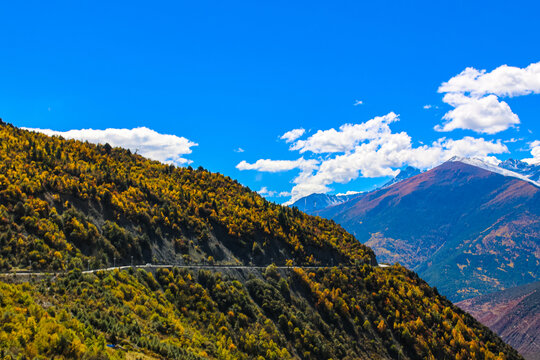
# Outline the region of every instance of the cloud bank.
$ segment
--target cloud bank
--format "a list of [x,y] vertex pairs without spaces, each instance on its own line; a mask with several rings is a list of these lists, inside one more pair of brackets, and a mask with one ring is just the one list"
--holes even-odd
[[237,169],[242,170],[256,170],[264,172],[269,172],[273,173],[278,172],[287,171],[295,169],[300,169],[306,171],[313,170],[316,166],[318,162],[317,160],[306,160],[302,157],[296,160],[282,160],[260,159],[254,163],[250,164],[245,161],[241,161],[236,167]]
[[471,67],[467,68],[459,74],[440,86],[439,92],[444,93],[468,93],[472,96],[479,97],[489,94],[493,94],[502,97],[512,97],[526,95],[534,93],[540,93],[540,62],[531,64],[525,68],[521,68],[503,65],[488,73],[484,70],[477,70]]
[[494,134],[506,130],[519,124],[520,120],[505,101],[500,101],[501,97],[513,97],[540,93],[540,62],[531,64],[525,68],[521,68],[503,65],[490,72],[469,67],[440,86],[437,92],[444,93],[443,101],[455,108],[443,116],[444,124],[435,126],[435,131],[446,132],[458,129],[468,129],[479,133]]
[[191,147],[199,145],[183,137],[179,137],[175,135],[161,134],[155,131],[145,127],[140,127],[131,129],[118,129],[110,128],[103,130],[86,129],[65,131],[65,132],[47,129],[27,128],[29,130],[43,133],[51,136],[56,135],[68,139],[73,139],[98,144],[103,144],[108,143],[114,147],[122,147],[146,157],[166,163],[178,165],[184,165],[193,162],[182,156],[192,153]]
[[409,165],[422,169],[431,168],[454,156],[470,157],[474,156],[493,161],[492,155],[508,152],[507,147],[500,141],[489,141],[482,138],[465,137],[458,140],[441,138],[428,145],[414,146],[411,137],[405,132],[394,133],[389,125],[399,120],[399,116],[392,112],[358,124],[345,124],[336,129],[319,130],[305,140],[298,140],[291,144],[289,150],[312,156],[324,156],[317,159],[278,160],[261,159],[251,164],[243,160],[236,166],[240,170],[255,170],[263,172],[278,172],[299,169],[299,173],[292,181],[294,185],[291,191],[291,198],[287,204],[313,193],[325,193],[331,190],[330,185],[336,183],[347,183],[360,177],[372,177],[395,176],[401,167]]

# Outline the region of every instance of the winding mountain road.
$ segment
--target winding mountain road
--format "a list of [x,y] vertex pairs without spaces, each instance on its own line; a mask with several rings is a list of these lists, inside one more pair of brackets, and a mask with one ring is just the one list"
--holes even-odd
[[[91,274],[102,271],[126,270],[131,268],[138,269],[143,269],[154,270],[164,268],[197,269],[217,270],[222,269],[230,269],[247,270],[251,269],[264,270],[270,265],[265,266],[243,265],[191,265],[169,264],[147,264],[143,265],[129,265],[86,270],[82,271],[83,274]],[[37,272],[32,272],[22,270],[24,271],[16,271],[0,273],[0,276],[7,277],[28,276],[26,277],[37,276],[54,276],[65,273],[67,271]],[[290,266],[276,265],[275,269],[292,269],[297,268],[310,270],[327,269],[337,268],[342,269],[353,268],[356,266],[317,266],[313,265],[309,266]],[[385,268],[390,267],[390,265],[384,264],[380,264],[376,267]]]

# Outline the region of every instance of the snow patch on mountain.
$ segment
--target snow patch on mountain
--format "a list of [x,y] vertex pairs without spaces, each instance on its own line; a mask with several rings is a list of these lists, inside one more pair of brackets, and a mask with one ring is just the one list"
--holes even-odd
[[540,165],[530,164],[524,161],[515,159],[508,159],[498,164],[499,167],[518,173],[527,177],[528,178],[537,182],[540,182]]
[[513,177],[531,183],[536,186],[540,188],[540,183],[531,179],[526,176],[510,170],[503,168],[499,166],[500,161],[498,162],[488,162],[484,160],[476,158],[471,158],[459,157],[455,156],[448,160],[450,162],[459,162],[473,166],[508,177]]

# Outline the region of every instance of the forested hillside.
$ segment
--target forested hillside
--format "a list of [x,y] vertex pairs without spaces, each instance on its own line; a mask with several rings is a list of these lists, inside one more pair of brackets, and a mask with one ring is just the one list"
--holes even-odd
[[538,335],[540,334],[540,282],[520,286],[470,299],[455,304],[470,313],[478,320],[498,334],[509,344],[519,351],[526,360],[540,360],[540,339]]
[[[0,357],[7,359],[48,358],[93,359],[503,359],[521,359],[517,352],[481,324],[446,300],[414,273],[398,265],[379,269],[371,251],[333,222],[270,203],[229,178],[200,169],[178,168],[150,161],[125,150],[48,137],[2,124],[0,128],[0,252],[3,271],[15,272],[17,268],[62,272],[59,276],[43,276],[33,279],[4,275],[0,284]],[[105,271],[84,275],[80,269],[130,261],[139,262],[250,264],[268,265],[264,271],[253,268],[191,271],[184,269]],[[316,270],[298,267],[278,269],[270,263],[340,265]]]
[[179,168],[148,160],[123,149],[65,140],[2,125],[0,132],[0,268],[7,270],[13,267],[55,270],[84,265],[95,268],[115,263],[130,264],[132,256],[136,264],[156,261],[170,263],[191,263],[214,262],[267,264],[271,262],[284,264],[288,259],[297,264],[329,263],[331,258],[339,262],[374,262],[374,254],[332,221],[305,215],[297,210],[273,204],[227,177],[201,169]]

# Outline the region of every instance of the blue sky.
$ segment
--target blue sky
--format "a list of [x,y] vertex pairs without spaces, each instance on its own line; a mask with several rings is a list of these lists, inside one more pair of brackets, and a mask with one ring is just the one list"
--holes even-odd
[[[152,157],[206,168],[229,175],[255,190],[267,189],[266,197],[279,203],[314,191],[338,192],[368,190],[387,180],[399,167],[410,164],[428,168],[452,153],[502,158],[540,158],[540,99],[537,67],[540,57],[538,18],[540,7],[537,1],[415,2],[390,1],[284,2],[91,2],[4,2],[0,6],[3,22],[0,38],[0,117],[16,126],[63,131],[75,129],[130,129],[145,127],[153,131],[82,133],[72,135],[97,141],[101,138],[132,146]],[[292,129],[305,129],[302,137],[288,143],[279,137]],[[470,67],[488,74],[461,72]],[[319,137],[309,138],[321,130]]]

